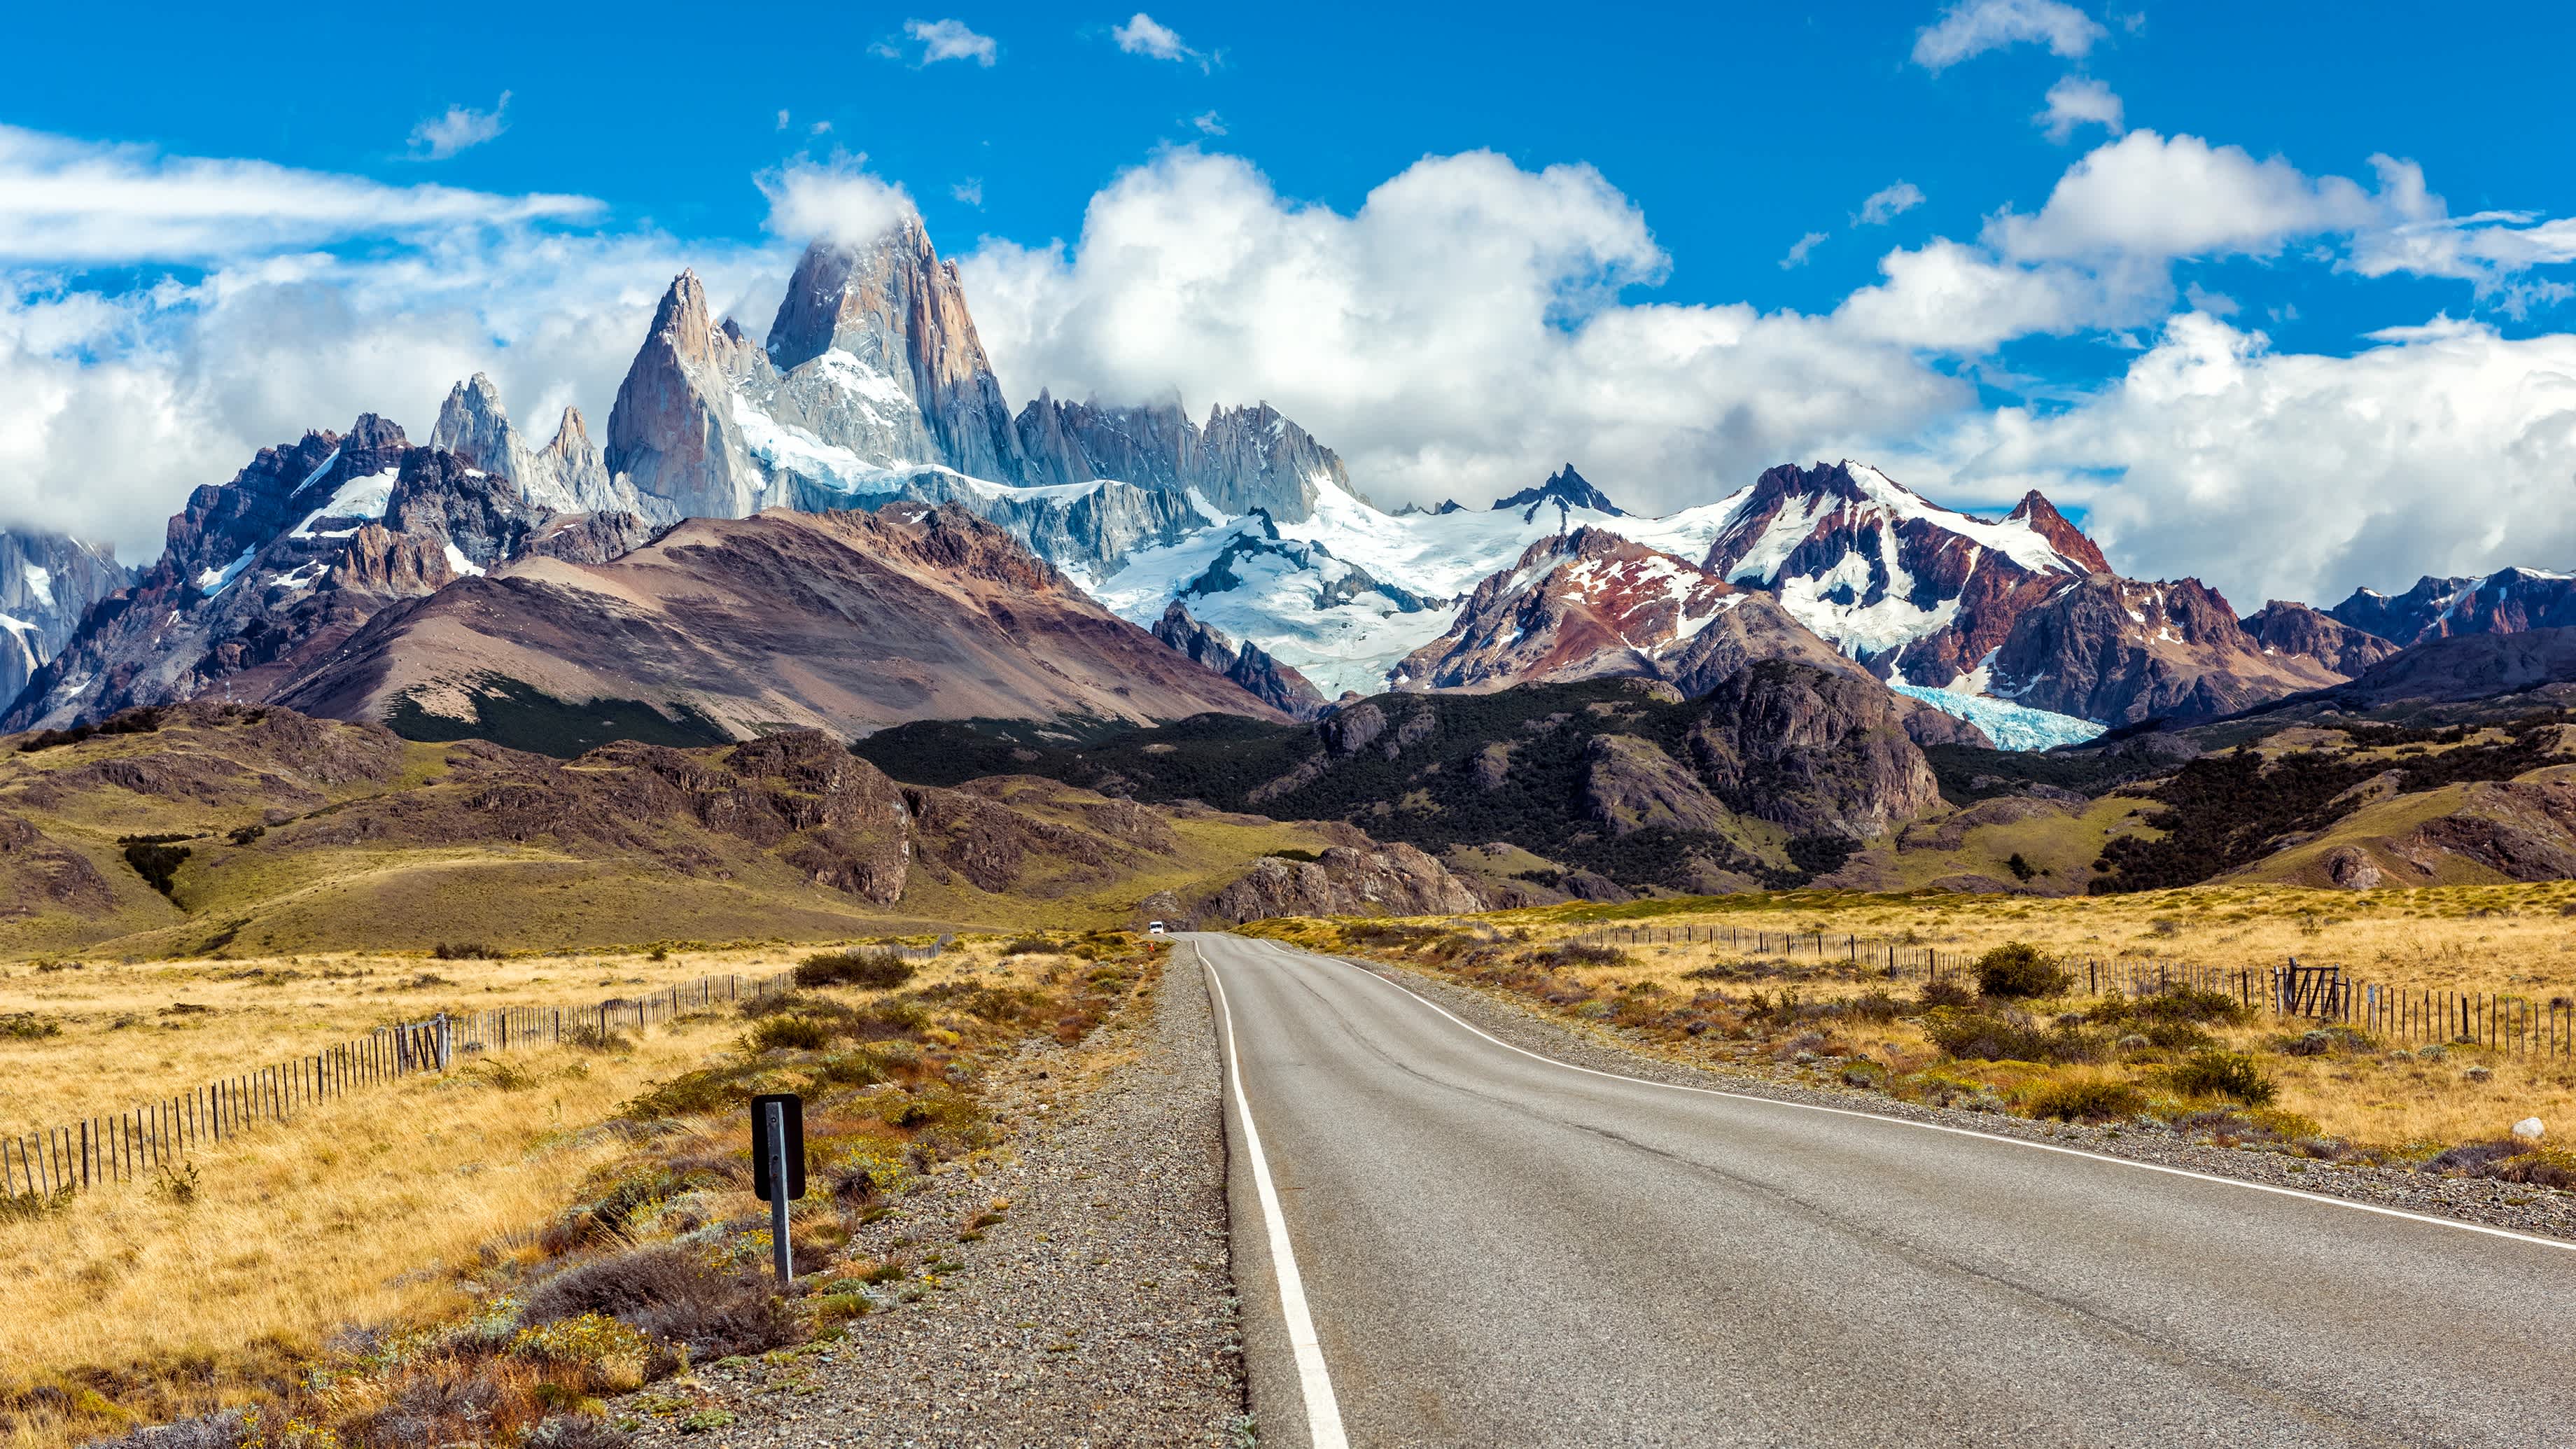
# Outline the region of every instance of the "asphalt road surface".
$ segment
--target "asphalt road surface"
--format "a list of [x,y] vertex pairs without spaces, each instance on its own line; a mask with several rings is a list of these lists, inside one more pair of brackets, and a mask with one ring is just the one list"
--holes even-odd
[[2576,1251],[2541,1241],[1884,1118],[1630,1081],[1530,1056],[1357,967],[1265,941],[1190,936],[1216,987],[1229,1070],[1230,1195],[1254,1409],[1263,1446],[1896,1445],[2576,1445]]

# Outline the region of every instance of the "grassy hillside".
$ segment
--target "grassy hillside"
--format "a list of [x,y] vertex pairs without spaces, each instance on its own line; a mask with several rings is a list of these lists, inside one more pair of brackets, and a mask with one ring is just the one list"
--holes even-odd
[[984,781],[971,791],[903,790],[820,735],[781,736],[736,747],[682,750],[626,742],[563,763],[478,741],[408,742],[381,728],[311,720],[282,709],[195,705],[125,717],[123,729],[56,741],[21,736],[0,759],[0,953],[159,957],[352,949],[416,951],[443,940],[528,950],[685,940],[808,939],[975,928],[1122,924],[1145,895],[1217,885],[1271,851],[1328,845],[1314,829],[1203,810],[1149,810],[1050,780]]

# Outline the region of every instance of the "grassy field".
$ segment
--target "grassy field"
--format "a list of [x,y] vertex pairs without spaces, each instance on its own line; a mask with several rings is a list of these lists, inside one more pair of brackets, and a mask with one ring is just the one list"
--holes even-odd
[[[1036,1035],[1071,1043],[1118,1013],[1158,960],[1136,937],[1112,934],[1039,941],[969,940],[895,983],[803,985],[753,1011],[721,1005],[592,1049],[540,1047],[351,1094],[290,1123],[264,1125],[195,1157],[189,1173],[0,1214],[0,1265],[18,1310],[0,1322],[0,1443],[61,1444],[230,1406],[262,1413],[268,1444],[360,1441],[388,1415],[426,1415],[440,1442],[510,1442],[544,1418],[595,1409],[596,1399],[724,1352],[765,1350],[828,1333],[926,1269],[907,1260],[850,1259],[859,1226],[898,1213],[909,1184],[994,1145],[976,1089],[985,1061]],[[279,1032],[342,1033],[437,990],[460,1002],[581,1001],[724,969],[775,975],[812,951],[759,950],[428,964],[449,984],[415,988],[419,959],[336,957],[13,975],[10,1000],[73,1020],[60,1036],[8,1043],[13,1110],[77,1108],[84,1060],[156,1052],[119,1084],[224,1067],[227,1047],[266,1052]],[[751,1195],[738,1118],[749,1093],[802,1091],[814,1185],[798,1229],[799,1263],[828,1280],[821,1296],[780,1302],[765,1285],[766,1213]],[[216,1008],[185,1029],[113,1024],[176,993]],[[655,1282],[669,1302],[581,1310],[602,1277]]]
[[[2342,962],[2366,978],[2411,989],[2511,992],[2539,1002],[2576,995],[2567,914],[2576,886],[2553,884],[2350,894],[2274,887],[2215,888],[2111,898],[1838,897],[1817,893],[1534,910],[1416,922],[1280,921],[1249,928],[1322,948],[1368,954],[1452,975],[1586,1025],[1621,1030],[1625,1044],[1673,1058],[1866,1088],[1913,1100],[2035,1115],[2144,1116],[2203,1121],[2219,1136],[2281,1144],[2329,1160],[2417,1162],[2464,1143],[2498,1142],[2514,1122],[2537,1115],[2555,1133],[2576,1136],[2576,1058],[2381,1040],[2209,1001],[2114,1001],[2082,993],[2081,961],[2261,968],[2294,954],[2311,963]],[[2076,966],[2077,989],[1980,999],[1972,983],[1959,1000],[1924,999],[1923,985],[1833,959],[1846,936],[1935,946],[1963,963],[2014,941]],[[1599,926],[1706,927],[1826,934],[1837,951],[1756,952],[1707,942],[1643,941],[1597,948]],[[2211,1053],[2235,1057],[2253,1074],[2219,1090],[2190,1069]]]
[[574,953],[443,961],[420,954],[339,953],[240,960],[136,963],[65,959],[0,968],[0,1133],[17,1133],[160,1099],[250,1068],[317,1051],[390,1023],[512,1005],[570,1007],[731,973],[750,979],[779,974],[796,958],[785,946],[708,951]]
[[1802,892],[1568,907],[1513,914],[1516,924],[1553,939],[1599,925],[1675,926],[1732,925],[1747,931],[1822,933],[1975,954],[2011,940],[2028,940],[2070,960],[2150,966],[2159,961],[2232,971],[2280,966],[2293,956],[2310,965],[2340,965],[2357,977],[2403,990],[2510,991],[2547,996],[2576,991],[2576,882],[2354,892],[2267,885],[2198,887],[2174,891],[2056,898],[1960,894],[1872,895]]

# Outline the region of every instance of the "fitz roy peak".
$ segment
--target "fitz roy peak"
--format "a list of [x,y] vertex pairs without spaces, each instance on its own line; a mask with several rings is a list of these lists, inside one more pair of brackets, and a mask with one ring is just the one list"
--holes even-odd
[[1062,402],[1043,392],[1014,418],[979,339],[954,264],[938,257],[917,219],[907,217],[870,244],[818,241],[804,251],[764,342],[755,344],[732,318],[716,319],[693,272],[674,280],[618,393],[603,463],[650,518],[741,517],[775,505],[813,511],[910,501],[958,504],[1003,526],[1055,564],[1091,578],[1113,570],[1139,547],[1171,544],[1212,521],[1257,510],[1291,519],[1308,515],[1321,489],[1349,490],[1341,460],[1268,405],[1213,408],[1204,426],[1191,422],[1176,398],[1130,407]]

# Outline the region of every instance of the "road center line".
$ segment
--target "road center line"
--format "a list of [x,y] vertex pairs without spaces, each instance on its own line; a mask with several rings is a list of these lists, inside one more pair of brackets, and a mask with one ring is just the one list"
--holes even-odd
[[[1490,1043],[1556,1068],[1625,1083],[1847,1117],[2072,1156],[2132,1169],[2169,1175],[2575,1253],[2576,1243],[2467,1221],[2398,1209],[2302,1190],[2243,1180],[2170,1165],[2137,1161],[2083,1149],[1853,1109],[1833,1107],[1712,1088],[1662,1082],[1575,1065],[1503,1041],[1416,992],[1354,962],[1318,953],[1301,953],[1341,965],[1403,995]],[[1291,949],[1269,942],[1282,952]]]
[[1242,1080],[1238,1042],[1226,995],[1213,964],[1201,949],[1198,954],[1225,1026],[1229,1079],[1264,1218],[1274,1274],[1301,1387],[1310,1440],[1315,1449],[1348,1449],[1335,1395],[1308,1307],[1284,1216],[1251,1113]]

